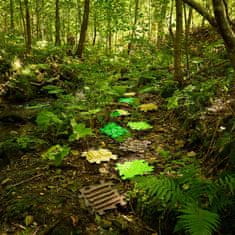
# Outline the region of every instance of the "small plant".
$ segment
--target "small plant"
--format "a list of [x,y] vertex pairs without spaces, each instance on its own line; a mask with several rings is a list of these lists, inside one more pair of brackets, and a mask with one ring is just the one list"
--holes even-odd
[[51,147],[45,152],[42,154],[42,158],[53,162],[53,164],[57,167],[61,165],[63,160],[70,152],[70,148],[67,146],[62,146],[58,144]]
[[44,86],[42,89],[42,90],[47,91],[48,94],[52,94],[57,95],[58,94],[62,94],[64,91],[61,87],[53,85],[46,85],[48,86]]
[[69,141],[79,140],[80,138],[84,138],[84,137],[92,135],[93,133],[91,128],[86,128],[85,124],[83,123],[77,123],[75,119],[72,119],[70,123],[71,123],[72,128],[73,132],[70,136],[69,139]]
[[130,179],[138,175],[141,175],[152,172],[153,171],[153,167],[148,165],[148,164],[149,163],[144,160],[133,160],[135,161],[124,162],[123,164],[119,164],[121,163],[116,164],[116,168],[119,172],[119,173],[123,180],[124,179]]
[[167,211],[173,213],[177,218],[175,229],[176,232],[183,231],[193,235],[197,235],[201,234],[210,235],[218,228],[220,219],[219,218],[219,213],[223,214],[225,208],[234,204],[233,201],[235,184],[234,183],[234,176],[232,175],[213,180],[206,179],[200,175],[199,169],[194,165],[189,165],[182,168],[178,171],[178,176],[171,177],[162,175],[158,176],[145,176],[137,177],[134,179],[137,192],[141,193],[139,198],[141,203],[142,198],[148,198],[148,203],[141,204],[141,207],[147,209],[149,206],[159,213],[162,213],[162,217],[164,221],[164,213]]
[[53,127],[57,129],[63,124],[63,122],[57,115],[52,112],[48,111],[42,111],[37,115],[36,122],[40,129],[46,130],[51,127]]

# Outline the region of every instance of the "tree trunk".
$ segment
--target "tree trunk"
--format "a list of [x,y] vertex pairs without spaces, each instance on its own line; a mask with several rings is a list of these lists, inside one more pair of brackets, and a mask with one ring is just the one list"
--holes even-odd
[[128,45],[128,55],[130,54],[132,47],[132,43],[136,33],[136,27],[138,18],[139,4],[139,0],[135,0],[135,9],[134,20],[133,24],[132,28],[133,27],[131,35],[131,39]]
[[59,7],[60,3],[59,0],[56,0],[55,5],[55,44],[56,46],[60,46],[61,45],[60,32],[60,5]]
[[186,5],[184,5],[184,10],[185,26],[185,47],[186,61],[187,77],[189,77],[190,71],[189,54],[189,35],[191,23],[192,17],[192,12],[193,14],[192,8],[189,8],[189,12],[187,16],[187,12]]
[[13,0],[10,0],[10,23],[11,31],[14,32],[14,4]]
[[25,8],[25,13],[26,29],[26,47],[27,53],[30,53],[32,48],[32,43],[31,28],[31,24],[30,15],[29,4],[28,0],[24,0]]
[[94,16],[94,27],[93,25],[94,29],[93,32],[94,30],[93,35],[93,40],[92,44],[94,47],[96,43],[97,31],[97,14],[96,16],[97,13],[95,9]]
[[174,45],[174,78],[180,83],[182,83],[182,69],[181,65],[182,57],[182,45],[183,25],[183,4],[182,0],[176,0],[176,31]]
[[232,65],[235,69],[235,33],[232,28],[232,25],[230,21],[228,16],[228,12],[226,2],[225,0],[212,0],[213,4],[214,16],[213,16],[200,4],[194,0],[183,0],[183,1],[194,9],[200,14],[205,17],[206,20],[216,29],[223,39],[229,57]]
[[[168,1],[166,2],[162,2],[161,6],[160,15],[159,20],[158,18],[157,34],[157,46],[159,49],[161,45],[163,40],[164,28],[164,23],[167,11]],[[157,9],[156,10],[157,12]]]
[[86,37],[86,34],[88,26],[89,16],[90,0],[85,0],[84,3],[84,11],[82,23],[81,28],[79,42],[78,46],[77,51],[76,53],[79,58],[82,58],[84,46],[85,41]]
[[227,13],[226,6],[223,0],[213,0],[213,6],[215,18],[217,25],[218,30],[221,35],[223,39],[228,53],[232,64],[235,69],[235,34],[230,23]]

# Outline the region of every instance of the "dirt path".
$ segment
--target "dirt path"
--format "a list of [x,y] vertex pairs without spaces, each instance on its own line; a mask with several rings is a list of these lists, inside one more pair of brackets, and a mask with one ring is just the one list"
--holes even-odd
[[[154,127],[150,130],[144,131],[132,131],[132,139],[149,140],[152,144],[142,153],[135,153],[121,150],[119,143],[104,135],[99,135],[87,139],[87,141],[80,141],[72,146],[72,153],[66,158],[62,167],[58,168],[50,166],[41,158],[40,153],[29,153],[22,156],[1,171],[0,180],[0,221],[2,234],[7,233],[25,232],[24,234],[72,234],[111,234],[156,234],[153,230],[141,220],[135,211],[135,205],[132,200],[128,201],[127,192],[133,187],[129,180],[121,180],[115,168],[115,164],[136,159],[143,159],[153,166],[155,175],[161,172],[165,174],[171,174],[180,167],[180,158],[188,152],[184,150],[185,142],[185,134],[174,116],[162,106],[163,101],[158,97],[150,95],[143,95],[138,97],[142,104],[151,102],[159,105],[156,111],[142,113],[133,108],[125,105],[121,108],[125,108],[132,113],[132,116],[116,118],[116,122],[121,123],[123,127],[129,121],[147,120]],[[126,206],[118,206],[117,209],[109,211],[103,216],[93,214],[90,208],[84,203],[84,199],[80,197],[80,189],[84,187],[100,183],[101,180],[107,182],[111,182],[114,184],[113,188],[118,190],[120,194],[126,196]],[[109,149],[114,154],[118,155],[118,159],[99,164],[90,163],[83,157],[81,157],[81,153],[89,149],[100,147]],[[164,157],[164,155],[171,155],[171,157]],[[119,105],[114,108],[120,108]],[[110,110],[109,106],[106,110]]]

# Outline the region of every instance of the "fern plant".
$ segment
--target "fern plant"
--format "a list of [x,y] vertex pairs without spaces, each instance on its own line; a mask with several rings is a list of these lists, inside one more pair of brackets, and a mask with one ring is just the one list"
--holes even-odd
[[216,180],[212,180],[202,177],[198,168],[193,165],[180,169],[178,177],[160,176],[141,176],[134,179],[135,185],[135,189],[139,194],[140,198],[148,196],[148,203],[145,204],[141,202],[142,207],[146,206],[151,208],[155,207],[155,210],[162,214],[163,220],[166,211],[169,210],[173,212],[177,218],[177,222],[175,227],[175,231],[184,231],[192,235],[208,235],[213,233],[218,227],[220,223],[220,218],[219,214],[223,213],[223,209],[230,207],[234,204],[234,199],[235,179],[234,175],[227,175]]
[[179,211],[183,214],[178,216],[178,220],[175,228],[175,232],[179,232],[179,231],[183,230],[187,232],[192,235],[211,235],[214,230],[215,232],[219,225],[219,215],[216,213],[203,209],[199,208],[197,205],[193,204],[189,204]]

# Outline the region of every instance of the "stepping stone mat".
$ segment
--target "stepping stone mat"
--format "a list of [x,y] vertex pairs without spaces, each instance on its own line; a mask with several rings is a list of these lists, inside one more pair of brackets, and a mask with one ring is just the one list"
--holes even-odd
[[134,92],[128,92],[124,93],[125,98],[126,97],[129,97],[136,96],[136,93]]
[[82,155],[84,157],[86,157],[87,161],[91,163],[95,163],[100,164],[102,162],[106,161],[110,161],[111,159],[115,160],[117,159],[117,155],[113,155],[112,152],[107,149],[99,149],[97,150],[90,150],[86,152],[83,152]]
[[152,103],[147,103],[149,104],[143,104],[139,106],[139,109],[144,112],[153,111],[158,109],[156,108],[158,108],[156,104]]
[[131,96],[131,98],[127,97],[123,98],[120,98],[118,101],[121,103],[134,104],[136,102],[136,98],[132,98]]
[[111,114],[110,116],[112,117],[127,116],[131,114],[127,111],[122,109],[116,109],[118,110],[114,110]]
[[119,148],[121,149],[119,150],[134,152],[139,153],[143,153],[147,150],[148,146],[152,143],[150,141],[146,140],[143,141],[139,140],[135,140],[131,138],[128,138],[125,142],[121,144]]
[[109,123],[102,128],[100,129],[101,133],[105,134],[109,136],[114,139],[118,139],[116,138],[123,136],[128,135],[130,134],[128,130],[124,128],[113,122]]
[[134,130],[147,130],[152,128],[152,126],[146,122],[142,121],[138,122],[129,122],[128,121],[127,126]]
[[154,167],[149,165],[145,160],[136,160],[132,161],[127,161],[122,164],[118,163],[116,165],[116,170],[118,170],[120,175],[122,179],[130,179],[138,175],[143,175],[149,173],[151,173],[154,169]]
[[127,204],[124,200],[124,196],[120,195],[116,189],[112,189],[112,182],[102,182],[98,185],[93,185],[84,187],[80,190],[82,198],[85,200],[86,205],[92,208],[93,212],[95,212],[101,215],[105,214],[106,211],[117,208],[117,205],[125,206]]

